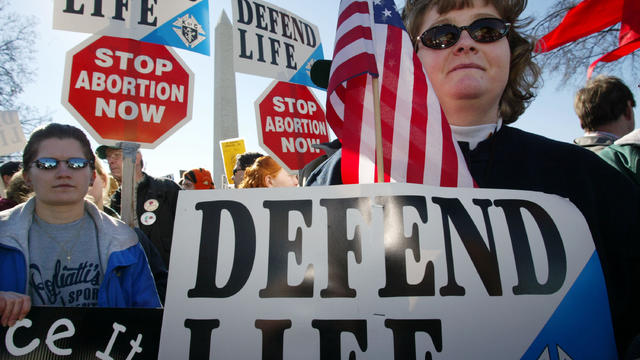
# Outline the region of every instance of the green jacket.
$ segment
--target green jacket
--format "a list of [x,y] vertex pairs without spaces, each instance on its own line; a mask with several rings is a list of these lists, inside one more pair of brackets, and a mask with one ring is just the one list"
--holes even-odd
[[640,185],[640,129],[637,129],[616,141],[614,144],[601,151],[598,155],[608,163],[617,169],[626,176],[633,181],[636,185]]

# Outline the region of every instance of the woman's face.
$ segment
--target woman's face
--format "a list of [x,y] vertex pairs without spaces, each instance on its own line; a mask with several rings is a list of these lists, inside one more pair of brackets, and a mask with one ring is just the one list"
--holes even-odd
[[96,172],[96,176],[94,181],[92,185],[90,185],[88,191],[88,195],[90,195],[97,201],[101,201],[103,197],[103,193],[106,185],[106,174],[101,175]]
[[275,176],[267,176],[265,183],[266,183],[267,187],[296,187],[298,184],[298,175],[291,175],[287,173],[285,169],[280,169]]
[[[446,114],[448,106],[459,105],[458,101],[467,101],[470,106],[495,107],[496,111],[501,97],[508,80],[510,61],[510,49],[506,36],[492,43],[482,43],[474,41],[467,31],[462,31],[459,40],[451,47],[444,49],[432,49],[425,46],[418,40],[418,55],[424,67]],[[485,5],[481,0],[475,0],[473,7],[454,10],[444,14],[440,14],[433,8],[427,11],[424,15],[419,35],[436,25],[451,24],[461,27],[469,25],[475,20],[482,18],[500,18],[497,10],[491,5]],[[448,119],[453,125],[466,125],[456,124],[455,119]]]
[[[25,179],[32,187],[38,202],[50,206],[60,206],[77,204],[82,203],[86,194],[90,183],[95,174],[89,165],[80,169],[70,169],[65,162],[59,162],[57,167],[53,169],[41,169],[32,164],[27,164],[31,167],[24,174]],[[52,138],[41,141],[38,147],[38,151],[35,159],[46,158],[53,158],[59,160],[66,160],[70,158],[79,158],[86,159],[81,147],[80,143],[76,140],[68,138],[64,139]]]
[[195,188],[195,184],[189,180],[185,178],[183,179],[182,188],[185,190],[194,190]]

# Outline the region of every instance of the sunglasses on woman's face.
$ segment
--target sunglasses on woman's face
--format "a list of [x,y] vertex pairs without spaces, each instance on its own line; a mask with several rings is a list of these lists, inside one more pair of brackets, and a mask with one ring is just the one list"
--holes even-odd
[[463,30],[466,30],[474,41],[484,43],[488,43],[497,41],[504,37],[509,31],[511,24],[497,18],[482,18],[474,21],[469,25],[460,27],[452,24],[443,24],[432,27],[423,32],[418,38],[424,46],[433,49],[446,49],[456,44],[460,37]]
[[34,166],[39,169],[48,170],[54,169],[58,167],[59,163],[64,162],[69,169],[83,169],[92,162],[82,158],[70,158],[66,160],[60,160],[52,158],[43,157],[38,159],[33,162]]

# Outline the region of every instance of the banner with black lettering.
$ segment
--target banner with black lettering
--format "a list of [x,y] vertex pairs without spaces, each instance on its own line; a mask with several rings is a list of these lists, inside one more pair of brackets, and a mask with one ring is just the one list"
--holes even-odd
[[411,184],[374,184],[325,187],[182,191],[179,198],[159,353],[160,359],[428,359],[555,359],[616,358],[616,351],[604,279],[599,261],[586,221],[574,205],[564,198],[537,192],[479,189],[440,188]]
[[234,31],[234,67],[235,71],[318,88],[311,80],[309,72],[313,64],[316,60],[324,58],[318,27],[306,20],[284,9],[262,0],[232,0],[232,4]]
[[180,48],[208,55],[210,51],[209,39],[211,35],[209,20],[209,0],[175,0],[167,1],[145,0],[85,1],[69,0],[54,0],[53,29],[90,33],[132,39]]
[[59,359],[63,357],[73,359],[157,359],[162,313],[163,309],[119,309],[60,307],[33,307],[25,319],[17,322],[12,328],[0,327],[0,360],[11,359]]

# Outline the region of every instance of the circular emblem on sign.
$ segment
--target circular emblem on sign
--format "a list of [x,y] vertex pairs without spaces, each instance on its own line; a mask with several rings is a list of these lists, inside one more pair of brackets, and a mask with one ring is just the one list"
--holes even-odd
[[159,201],[155,199],[148,199],[144,204],[144,209],[147,211],[152,212],[159,208]]
[[148,226],[154,224],[157,218],[156,215],[152,212],[146,212],[141,215],[140,220],[141,223]]

